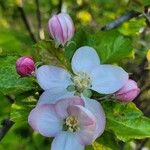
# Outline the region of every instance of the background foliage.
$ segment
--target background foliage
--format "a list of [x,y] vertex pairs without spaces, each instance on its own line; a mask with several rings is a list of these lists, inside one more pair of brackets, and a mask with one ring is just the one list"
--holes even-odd
[[[49,0],[39,1],[41,17],[41,24],[40,26],[36,0],[23,0],[23,6],[20,0],[0,0],[0,83],[0,117],[1,123],[5,118],[10,118],[15,123],[0,143],[0,150],[38,150],[42,149],[49,150],[51,139],[45,138],[37,133],[33,132],[27,123],[27,116],[36,103],[41,92],[42,92],[36,83],[34,78],[20,78],[17,74],[15,68],[15,62],[18,57],[25,55],[32,55],[36,61],[43,61],[41,63],[57,65],[65,68],[69,70],[70,66],[68,60],[71,60],[73,54],[78,47],[86,45],[94,47],[97,51],[100,57],[102,63],[107,63],[118,64],[122,66],[131,74],[131,78],[137,81],[142,91],[138,98],[134,102],[136,103],[120,103],[106,99],[102,104],[106,113],[107,121],[107,125],[106,130],[103,135],[94,142],[92,146],[88,146],[85,150],[132,150],[136,149],[139,150],[143,147],[150,149],[150,111],[149,107],[150,91],[150,76],[149,71],[150,65],[150,59],[147,53],[150,48],[150,24],[146,18],[142,16],[146,9],[150,4],[150,0],[63,0]],[[65,52],[60,51],[55,49],[55,47],[47,32],[47,21],[52,14],[59,12],[61,7],[63,10],[67,10],[72,17],[76,27],[76,33],[70,44],[65,47]],[[108,31],[100,31],[103,26],[116,19],[123,14],[131,10],[136,11],[142,14],[141,16],[137,17],[125,22],[116,28]],[[31,27],[31,33],[26,28],[23,18],[22,11]],[[45,36],[45,40],[39,40],[44,37],[39,34],[41,28]],[[30,35],[33,32],[34,37]]]

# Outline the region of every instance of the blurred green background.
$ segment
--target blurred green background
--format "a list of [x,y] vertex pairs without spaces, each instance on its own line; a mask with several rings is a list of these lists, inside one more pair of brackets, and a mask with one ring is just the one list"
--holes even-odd
[[[51,15],[60,11],[60,7],[63,11],[67,11],[72,17],[74,21],[76,27],[76,31],[82,27],[87,27],[98,32],[105,25],[109,22],[117,18],[126,12],[130,10],[136,10],[134,11],[144,12],[144,6],[149,4],[149,0],[39,0],[39,6],[41,17],[41,22],[38,21],[39,13],[37,9],[38,8],[36,0],[0,0],[0,59],[5,56],[15,56],[32,55],[33,53],[34,44],[39,40],[44,38],[49,40],[49,36],[47,30],[47,22]],[[132,53],[130,57],[132,59],[121,62],[121,65],[131,71],[131,73],[135,73],[134,79],[138,80],[139,68],[142,61],[146,58],[147,52],[150,48],[150,30],[146,22],[145,18],[140,17],[126,22],[118,27],[117,30],[122,34],[130,37],[133,41],[133,48],[136,53]],[[18,124],[14,124],[8,133],[3,139],[0,144],[0,150],[46,150],[50,149],[50,139],[43,137],[37,133],[34,133],[27,123],[22,122]],[[11,109],[12,103],[9,98],[14,96],[1,93],[1,89],[4,87],[0,87],[0,120],[2,120],[9,117]],[[135,102],[142,111],[149,117],[150,117],[149,103],[150,91],[147,87],[140,96]],[[150,149],[150,140],[146,139],[147,140],[140,140],[130,141],[126,143],[120,142],[119,141],[120,149],[125,150],[131,150],[138,149],[143,144],[148,149]],[[31,36],[25,25],[23,15],[28,19],[28,22],[34,35],[34,40]],[[109,148],[105,148],[99,146],[99,148],[95,148],[95,150],[112,150]],[[149,83],[149,75],[144,78],[144,83]],[[9,62],[14,66],[15,61],[13,60]],[[148,72],[149,63],[148,60],[146,66]],[[0,64],[0,68],[3,64]],[[0,79],[2,79],[1,75]],[[115,148],[111,149],[115,150]]]

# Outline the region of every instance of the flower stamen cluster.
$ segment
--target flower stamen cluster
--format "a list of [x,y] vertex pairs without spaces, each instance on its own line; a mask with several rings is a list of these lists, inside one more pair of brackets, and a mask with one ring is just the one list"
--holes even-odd
[[66,131],[75,132],[80,130],[78,118],[77,120],[77,117],[73,116],[71,116],[67,117],[64,121],[64,123],[63,127],[64,131]]
[[73,82],[77,91],[77,92],[81,93],[86,89],[87,89],[91,86],[91,82],[90,78],[86,73],[82,72],[79,73],[75,76],[73,78]]

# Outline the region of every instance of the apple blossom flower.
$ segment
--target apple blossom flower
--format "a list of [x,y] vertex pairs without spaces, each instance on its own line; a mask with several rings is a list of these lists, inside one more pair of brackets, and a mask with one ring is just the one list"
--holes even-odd
[[58,46],[61,44],[64,46],[66,42],[68,42],[73,37],[74,33],[74,25],[72,20],[70,16],[66,13],[60,13],[60,14],[52,16],[53,17],[49,19],[48,25],[48,29],[50,34],[55,41]]
[[60,93],[67,94],[68,96],[68,92],[73,95],[83,95],[87,97],[88,93],[89,94],[90,90],[93,90],[99,93],[104,94],[111,94],[117,91],[125,85],[125,84],[128,80],[128,73],[125,71],[120,67],[112,65],[105,64],[100,64],[100,60],[99,57],[96,52],[92,47],[84,46],[78,49],[77,49],[72,59],[71,63],[74,74],[71,74],[62,68],[54,66],[52,66],[44,65],[38,68],[36,72],[37,80],[39,84],[48,94],[48,91],[50,96],[54,93]]
[[[28,121],[32,128],[44,136],[49,137],[55,137],[53,141],[51,146],[51,150],[84,150],[85,146],[90,144],[98,137],[102,134],[105,128],[106,121],[104,112],[101,106],[98,102],[94,100],[89,101],[93,101],[92,105],[87,105],[81,97],[73,96],[75,97],[71,97],[57,100],[57,101],[54,105],[52,101],[48,101],[41,104],[38,104],[31,112],[28,118]],[[46,98],[49,99],[49,97]]]
[[18,74],[22,77],[28,76],[32,75],[32,74],[35,70],[35,64],[32,58],[33,57],[26,56],[22,56],[24,57],[20,57],[16,62],[16,70]]
[[118,91],[113,95],[119,100],[127,102],[130,101],[134,100],[140,92],[140,90],[137,85],[137,83],[133,80],[129,79],[125,85]]

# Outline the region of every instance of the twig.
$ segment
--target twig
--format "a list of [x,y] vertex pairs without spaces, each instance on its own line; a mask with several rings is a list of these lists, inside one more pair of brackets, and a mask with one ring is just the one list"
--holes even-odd
[[63,2],[63,0],[59,0],[58,11],[58,13],[61,13],[62,6]]
[[31,39],[32,37],[33,42],[37,42],[37,41],[31,29],[29,22],[25,13],[23,7],[19,6],[17,6],[18,10],[25,25],[28,32],[29,32]]
[[117,27],[122,24],[122,23],[131,19],[135,17],[139,17],[141,14],[142,13],[138,12],[132,10],[132,11],[127,12],[121,16],[117,19],[106,25],[101,28],[102,31],[109,30],[110,30]]
[[35,0],[36,6],[37,7],[36,12],[38,23],[38,28],[40,31],[41,27],[41,15],[39,5],[39,0]]
[[2,126],[0,129],[0,142],[2,140],[11,127],[13,126],[14,122],[8,119],[4,119],[6,120],[3,120],[1,124]]

